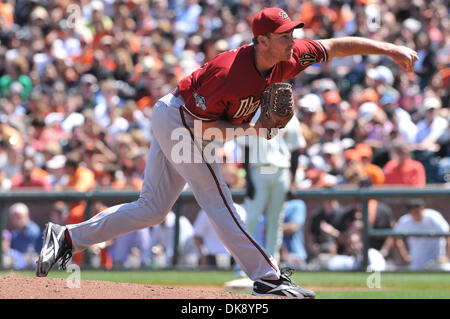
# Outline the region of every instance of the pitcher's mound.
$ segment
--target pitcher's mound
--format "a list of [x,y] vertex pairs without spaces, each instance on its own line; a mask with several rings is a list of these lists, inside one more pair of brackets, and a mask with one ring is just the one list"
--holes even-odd
[[62,278],[41,278],[9,276],[0,276],[0,299],[247,299],[262,298],[246,294],[235,293],[229,292],[219,287],[181,287],[140,284],[121,283],[102,281],[82,280],[78,282]]

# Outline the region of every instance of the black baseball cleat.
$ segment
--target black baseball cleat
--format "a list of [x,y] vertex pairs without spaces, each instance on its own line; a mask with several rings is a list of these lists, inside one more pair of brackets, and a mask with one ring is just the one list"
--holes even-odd
[[49,222],[46,226],[44,232],[43,245],[37,262],[36,275],[39,277],[46,277],[48,273],[57,262],[60,261],[60,268],[64,270],[72,255],[71,245],[67,241],[65,234],[66,227]]
[[294,271],[289,268],[282,268],[281,271],[281,277],[277,280],[272,280],[260,279],[255,281],[253,285],[253,295],[258,296],[275,296],[293,299],[313,299],[316,297],[314,292],[310,290],[301,287],[292,282],[290,277]]

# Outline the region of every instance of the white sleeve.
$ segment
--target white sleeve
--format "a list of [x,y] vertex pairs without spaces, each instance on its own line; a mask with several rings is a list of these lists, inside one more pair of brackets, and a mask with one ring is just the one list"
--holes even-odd
[[286,129],[285,142],[289,149],[289,151],[292,151],[302,147],[306,147],[306,142],[303,135],[301,130],[300,123],[297,117],[294,115],[293,117],[288,123],[285,128]]
[[434,224],[436,224],[437,227],[439,231],[445,232],[449,232],[450,230],[449,224],[448,223],[442,215],[441,213],[433,209],[426,209],[425,212],[425,214],[431,218]]
[[436,139],[437,139],[448,129],[448,125],[449,125],[448,121],[440,117],[437,117],[433,123],[432,123],[430,135],[431,135]]
[[404,215],[399,219],[394,228],[394,231],[401,232],[408,231],[407,222],[408,215]]

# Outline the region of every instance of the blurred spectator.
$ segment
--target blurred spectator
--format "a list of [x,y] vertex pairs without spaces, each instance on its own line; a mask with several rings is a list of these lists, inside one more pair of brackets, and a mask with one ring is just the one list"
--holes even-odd
[[324,133],[322,137],[321,138],[321,143],[329,142],[336,143],[340,144],[341,142],[340,126],[338,122],[334,121],[327,121],[323,124],[324,128]]
[[[361,233],[356,231],[348,231],[343,236],[344,250],[341,254],[331,257],[328,261],[327,268],[334,271],[345,270],[360,270],[363,257],[363,245]],[[368,253],[368,267],[370,267],[370,271],[382,271],[386,270],[386,261],[379,251],[373,248],[369,248]]]
[[114,151],[117,158],[116,163],[120,166],[126,165],[127,162],[133,155],[138,153],[139,149],[138,145],[134,141],[132,135],[128,133],[118,134],[113,151]]
[[439,154],[446,138],[448,139],[449,124],[449,120],[442,117],[439,113],[441,110],[441,101],[436,97],[426,97],[424,101],[422,110],[425,114],[424,118],[417,123],[417,127],[418,131],[415,137],[415,143],[412,155],[414,159],[419,161],[424,165],[427,183],[431,183],[432,184],[445,182],[444,175],[442,171],[442,164],[439,160]]
[[307,169],[305,173],[305,179],[298,183],[297,185],[299,189],[315,188],[330,187],[335,185],[339,182],[336,177],[326,172],[321,168],[317,168],[313,166],[313,167]]
[[58,201],[53,204],[53,205],[50,212],[50,221],[53,223],[60,225],[66,225],[69,215],[69,208],[67,204],[62,201]]
[[381,149],[385,146],[383,144],[385,135],[389,134],[392,130],[392,123],[388,121],[385,113],[375,102],[366,102],[359,106],[358,112],[360,119],[362,119],[364,123],[366,134],[367,134],[364,143],[374,148]]
[[13,150],[19,151],[23,150],[24,146],[24,143],[23,138],[20,132],[15,128],[9,124],[8,123],[8,117],[3,114],[0,114],[0,137],[8,144],[6,145],[15,149]]
[[[365,172],[363,164],[359,161],[351,161],[346,163],[344,174],[344,183],[347,184],[351,184],[355,185],[359,183],[361,180],[365,180],[368,178]],[[346,150],[349,151],[351,150]]]
[[187,0],[183,2],[178,2],[175,8],[175,30],[183,33],[187,35],[190,35],[196,32],[198,28],[198,19],[202,11],[202,7],[199,5],[198,0]]
[[325,161],[325,171],[329,174],[337,178],[337,183],[341,182],[343,176],[344,164],[342,160],[342,150],[340,145],[335,143],[329,142],[325,142],[322,147],[322,154]]
[[226,162],[221,164],[221,171],[226,183],[230,188],[235,190],[238,189],[243,189],[245,186],[245,179],[240,172],[239,168],[236,164],[232,163]]
[[112,165],[116,159],[116,155],[100,139],[90,141],[86,141],[81,150],[78,151],[82,151],[81,158],[82,156],[82,161],[86,168],[90,170],[94,173],[96,181],[99,176],[103,174],[108,166]]
[[143,149],[139,149],[139,151],[134,155],[133,160],[133,166],[135,169],[134,174],[135,178],[140,180],[142,181],[144,180],[145,170],[145,166],[147,158],[147,151]]
[[82,75],[80,79],[80,88],[83,101],[82,102],[82,109],[94,109],[94,108],[97,104],[95,97],[96,92],[99,90],[97,78],[93,75],[89,73],[85,73],[87,74]]
[[373,185],[379,185],[384,184],[385,178],[384,174],[381,168],[376,165],[371,163],[373,157],[373,153],[372,149],[369,145],[363,144],[357,144],[355,147],[356,151],[359,153],[362,165],[363,165],[364,171],[366,175],[371,181]]
[[302,131],[304,137],[308,148],[309,147],[319,142],[323,129],[321,124],[320,126],[320,120],[322,112],[322,104],[319,96],[313,93],[309,93],[302,97],[297,103],[298,108],[299,112],[297,113],[300,120],[300,124]]
[[19,270],[21,269],[25,269],[29,266],[31,269],[31,265],[28,265],[25,259],[24,254],[12,248],[11,247],[11,241],[12,237],[11,233],[7,230],[3,228],[2,235],[2,248],[3,256],[2,265],[4,269],[15,269]]
[[[117,107],[123,103],[119,97],[117,89],[112,79],[104,79],[100,84],[100,91],[96,99],[98,104],[94,108],[94,117],[96,121],[101,127],[111,131],[114,134],[114,130],[109,127],[114,126],[117,115],[116,116],[115,112],[121,109]],[[125,132],[127,128],[127,123],[125,129]]]
[[[173,264],[174,251],[175,213],[171,211],[166,217],[165,221],[158,225],[151,228],[151,236],[152,242],[151,246],[152,254],[152,262],[154,266],[158,268],[163,267],[167,267]],[[180,264],[191,265],[197,262],[192,260],[197,258],[197,251],[193,240],[194,232],[193,226],[185,216],[180,216],[179,223],[179,237],[178,256]]]
[[[405,143],[413,143],[417,132],[417,128],[416,124],[412,120],[410,114],[401,108],[395,105],[391,104],[392,102],[386,99],[382,102],[387,104],[382,104],[386,112],[387,118],[391,121],[392,125],[392,129],[390,133],[385,136],[385,140],[387,144],[388,144],[395,140],[400,139],[405,140]],[[388,152],[386,152],[386,157],[388,157]],[[380,164],[381,166],[385,164],[385,162]]]
[[300,269],[306,266],[307,257],[307,252],[305,244],[305,231],[304,227],[307,213],[307,209],[303,200],[294,199],[287,202],[284,207],[284,219],[282,227],[283,233],[283,244],[281,251],[280,261],[290,267],[296,269]]
[[72,115],[76,114],[80,115],[79,120],[82,120],[82,122],[76,125],[72,125],[73,123],[70,124],[70,128],[63,128],[64,130],[68,129],[70,134],[68,139],[61,141],[62,145],[62,150],[64,154],[68,154],[73,151],[79,151],[79,149],[83,147],[84,143],[87,141],[87,137],[82,125],[80,125],[84,123],[84,116],[79,113],[72,113]]
[[68,180],[66,188],[75,190],[81,192],[89,191],[94,189],[95,185],[95,181],[94,174],[89,168],[83,167],[77,159],[73,157],[69,157],[66,161],[65,168],[68,176]]
[[50,182],[52,189],[57,190],[61,190],[65,188],[68,182],[68,177],[65,173],[66,157],[62,155],[56,155],[46,162],[46,166],[48,173],[49,171],[49,176]]
[[49,177],[48,172],[37,167],[34,160],[30,158],[28,158],[23,161],[21,172],[16,174],[11,178],[12,184],[12,189],[23,188],[21,189],[27,188],[49,190],[51,190],[51,186]]
[[31,123],[31,128],[29,136],[27,138],[28,143],[37,151],[43,153],[45,150],[47,145],[57,142],[62,138],[62,131],[56,130],[51,126],[47,126],[43,119],[34,118]]
[[419,162],[411,159],[410,152],[410,147],[402,141],[397,141],[392,147],[392,158],[383,168],[385,175],[385,184],[392,185],[407,185],[420,187],[424,187],[426,183],[426,179],[424,166]]
[[114,268],[135,269],[141,268],[143,266],[149,266],[151,258],[151,237],[149,229],[145,228],[138,231],[122,235],[115,238],[113,244],[108,249],[111,254]]
[[11,179],[16,173],[20,173],[24,159],[22,150],[16,147],[11,146],[8,142],[2,139],[0,143],[2,151],[2,157],[0,163],[0,169],[5,175],[6,179]]
[[40,227],[30,219],[29,210],[28,206],[23,203],[14,203],[9,209],[9,217],[12,228],[11,235],[10,248],[22,253],[28,268],[34,267],[37,259],[37,255],[42,246],[42,233]]
[[14,21],[14,8],[12,4],[7,1],[0,3],[0,19],[4,24],[5,29],[8,29],[13,25]]
[[426,97],[423,103],[423,111],[425,115],[424,119],[418,122],[417,125],[418,131],[415,138],[416,147],[420,150],[428,151],[433,153],[437,151],[439,147],[437,144],[439,139],[447,130],[449,125],[449,121],[440,116],[438,112],[441,108],[441,103],[439,99],[435,97]]
[[[449,269],[447,264],[447,268],[443,268],[449,260],[450,254],[450,244],[448,238],[430,237],[417,237],[411,236],[407,238],[408,249],[406,248],[402,238],[397,238],[396,243],[397,247],[404,262],[409,264],[410,268],[415,270],[429,267],[437,269]],[[398,232],[420,232],[425,231],[441,233],[447,233],[450,231],[448,222],[443,217],[440,213],[432,209],[426,208],[424,200],[419,199],[411,199],[406,204],[406,209],[407,213],[399,219],[394,229]]]
[[[379,200],[369,199],[367,205],[368,220],[371,229],[392,229],[394,226],[394,218],[391,207]],[[361,234],[363,230],[363,207],[361,202],[356,202],[346,207],[341,217],[340,228],[346,231],[350,230],[359,232]],[[382,237],[371,237],[369,240],[369,247],[381,251],[390,245],[391,245],[390,241]],[[366,186],[363,179],[360,183],[360,187],[368,187]],[[343,238],[342,236],[338,239],[339,244],[343,243]],[[342,251],[341,245],[338,250]]]
[[338,122],[340,121],[340,103],[342,102],[342,98],[337,90],[328,90],[330,91],[325,91],[323,94],[323,98],[324,116],[322,120],[322,123],[326,123],[327,121]]
[[[193,237],[195,245],[198,251],[199,259],[199,264],[202,266],[219,266],[224,267],[221,264],[222,259],[228,259],[228,267],[235,263],[234,262],[230,254],[218,236],[208,216],[204,210],[200,210],[193,225],[194,229],[194,237]],[[233,203],[240,218],[244,221],[246,220],[246,211],[240,204]]]
[[10,190],[12,185],[11,184],[11,180],[7,178],[6,173],[2,170],[0,170],[0,191],[3,192]]
[[0,77],[0,97],[6,97],[10,91],[11,87],[13,83],[18,83],[21,85],[20,94],[23,99],[27,99],[33,86],[32,81],[28,74],[29,72],[29,64],[26,58],[21,56],[17,56],[7,63],[7,74]]
[[350,148],[344,151],[344,170],[343,174],[344,176],[343,184],[356,184],[367,177],[366,173],[365,173],[363,164],[361,162],[361,154],[354,148]]
[[341,233],[341,220],[345,210],[336,199],[330,199],[324,201],[319,209],[313,213],[313,215],[310,224],[311,247],[313,258],[320,254],[329,254],[333,255],[337,254],[338,247],[337,244],[337,240]]

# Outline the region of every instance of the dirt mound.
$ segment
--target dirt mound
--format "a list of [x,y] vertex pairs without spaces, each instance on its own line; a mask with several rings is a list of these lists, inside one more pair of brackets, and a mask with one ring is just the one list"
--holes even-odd
[[78,282],[62,278],[42,278],[7,276],[0,276],[0,299],[247,299],[260,298],[248,294],[232,293],[225,290],[219,287],[185,287],[163,286],[143,284],[118,283],[114,282],[82,280]]

